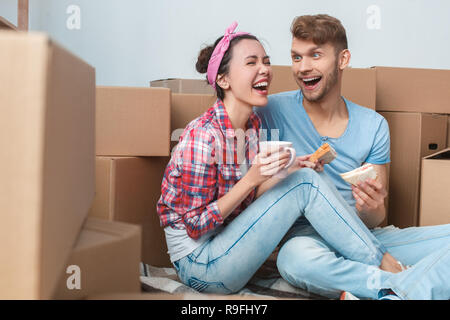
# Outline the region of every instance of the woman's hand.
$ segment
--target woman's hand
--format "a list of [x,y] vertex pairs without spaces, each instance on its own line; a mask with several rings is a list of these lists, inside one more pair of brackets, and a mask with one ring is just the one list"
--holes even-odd
[[252,165],[247,173],[243,178],[250,184],[254,187],[258,186],[270,178],[284,168],[289,161],[290,157],[290,153],[286,151],[280,151],[282,152],[263,153],[259,153],[255,158]]
[[217,204],[220,214],[224,220],[229,214],[233,212],[238,205],[242,203],[249,193],[266,181],[268,180],[275,174],[284,168],[290,158],[289,152],[277,152],[274,154],[263,154],[261,153],[256,156],[250,168],[243,178],[238,181],[225,195],[218,199]]
[[[311,168],[319,172],[323,170],[323,162],[319,162],[313,163],[309,161],[310,155],[306,155],[297,157],[294,162],[287,170],[288,175],[302,168]],[[256,197],[258,197],[271,188],[284,178],[274,176],[270,179],[266,179],[269,177],[266,177],[258,187]],[[286,160],[280,170],[284,168],[290,158],[289,152],[286,152]]]
[[310,155],[305,155],[296,157],[296,159],[294,163],[289,169],[289,173],[291,173],[302,168],[310,168],[318,172],[319,172],[323,171],[324,167],[323,160],[314,162],[310,162],[309,159],[312,154],[308,154]]

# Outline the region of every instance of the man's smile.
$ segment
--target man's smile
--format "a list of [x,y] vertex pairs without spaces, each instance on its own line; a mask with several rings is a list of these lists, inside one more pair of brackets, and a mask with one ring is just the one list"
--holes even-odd
[[307,76],[309,77],[305,77],[301,78],[302,83],[303,83],[306,90],[314,90],[318,85],[322,78],[321,76]]

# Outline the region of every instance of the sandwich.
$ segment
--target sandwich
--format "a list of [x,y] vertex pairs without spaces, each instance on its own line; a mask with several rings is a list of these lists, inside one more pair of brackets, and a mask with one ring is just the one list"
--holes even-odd
[[325,165],[329,163],[336,158],[337,154],[335,150],[327,143],[325,143],[317,149],[310,157],[309,160],[310,162],[314,162],[322,160],[323,160]]
[[364,181],[367,179],[374,179],[374,181],[377,177],[377,173],[373,165],[371,164],[366,164],[362,166],[351,171],[341,174],[340,175],[345,181],[351,184],[356,186],[358,181]]

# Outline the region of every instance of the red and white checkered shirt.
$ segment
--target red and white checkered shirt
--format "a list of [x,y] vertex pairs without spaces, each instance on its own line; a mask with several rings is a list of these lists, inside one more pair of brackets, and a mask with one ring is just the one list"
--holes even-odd
[[[249,167],[258,151],[259,131],[261,124],[259,117],[253,112],[249,118],[246,131],[240,130],[234,130],[222,101],[217,100],[215,104],[201,116],[189,123],[183,132],[168,164],[165,171],[161,191],[161,196],[157,204],[157,210],[162,227],[170,226],[176,229],[186,229],[188,236],[196,240],[206,233],[224,223],[228,223],[237,216],[255,200],[256,190],[252,191],[247,197],[224,221],[220,214],[217,204],[217,200],[225,195],[243,176],[240,165],[244,161]],[[245,152],[237,152],[241,149]]]

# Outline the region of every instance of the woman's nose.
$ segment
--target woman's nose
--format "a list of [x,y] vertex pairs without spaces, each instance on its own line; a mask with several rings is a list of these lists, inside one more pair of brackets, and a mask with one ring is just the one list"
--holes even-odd
[[265,64],[262,64],[259,70],[259,73],[262,75],[268,75],[271,69],[271,67]]

